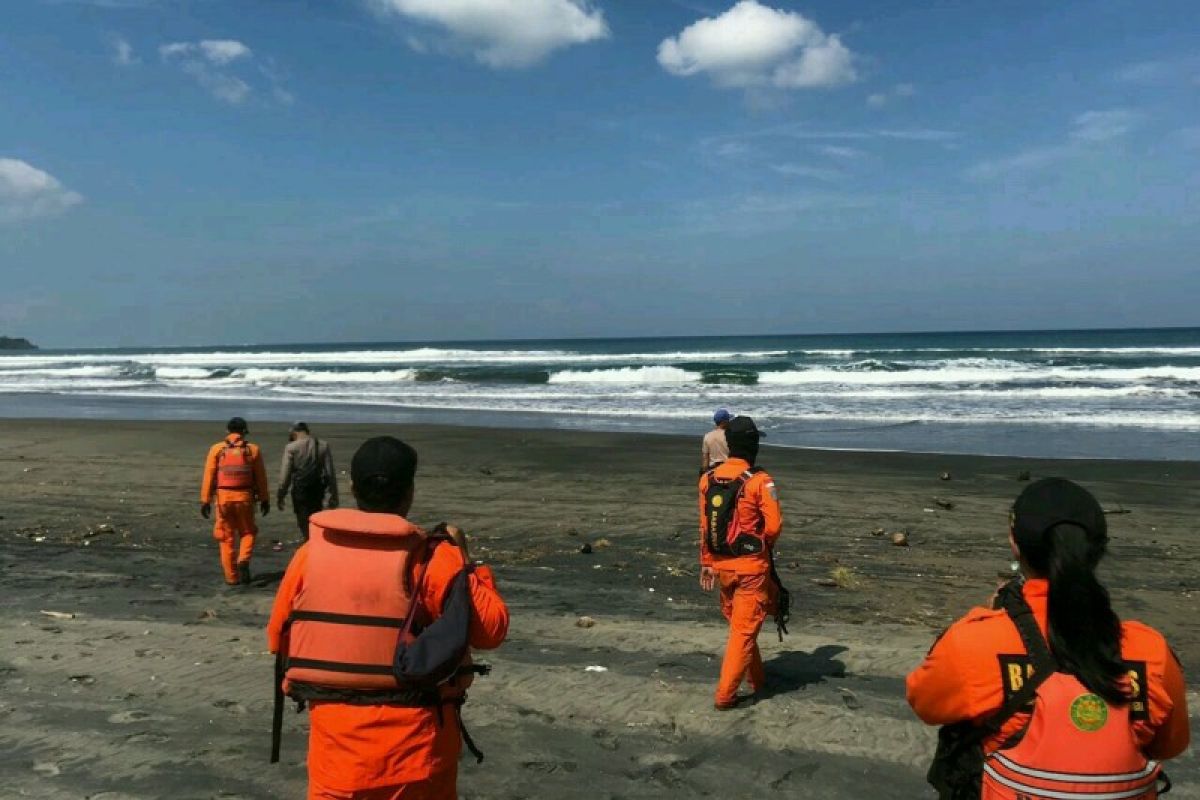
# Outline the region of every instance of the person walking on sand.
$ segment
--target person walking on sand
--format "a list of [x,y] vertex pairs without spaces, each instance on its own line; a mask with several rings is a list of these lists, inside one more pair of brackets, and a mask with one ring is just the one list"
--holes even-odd
[[1094,573],[1109,543],[1104,512],[1091,494],[1071,481],[1051,477],[1029,485],[1016,500],[1009,519],[1009,544],[1021,573],[1000,589],[990,606],[974,608],[940,635],[922,663],[907,676],[907,699],[916,713],[925,723],[943,725],[930,781],[945,799],[971,796],[1002,800],[1030,797],[1066,797],[1155,798],[1163,777],[1157,760],[1178,756],[1190,744],[1185,685],[1179,662],[1160,632],[1139,622],[1121,620],[1112,608],[1108,592]]
[[309,517],[327,507],[335,510],[339,504],[337,478],[329,444],[321,441],[311,434],[309,427],[305,422],[297,422],[292,425],[288,444],[284,450],[277,499],[279,511],[284,509],[285,499],[290,491],[292,503],[302,541],[308,541]]
[[719,586],[721,612],[731,625],[715,696],[715,707],[720,710],[731,709],[747,698],[736,694],[745,678],[754,694],[764,690],[766,677],[756,638],[768,614],[775,610],[779,589],[772,565],[772,550],[782,529],[782,515],[773,478],[756,464],[761,434],[750,417],[740,416],[730,419],[722,432],[729,446],[729,458],[701,476],[699,484],[701,587],[705,592]]
[[265,468],[259,447],[247,441],[248,427],[244,418],[234,417],[228,421],[226,439],[210,447],[205,464],[200,494],[200,512],[206,520],[212,516],[214,501],[216,505],[213,535],[219,542],[221,560],[227,585],[247,585],[251,582],[250,566],[257,530],[254,505],[256,501],[263,516],[270,513],[270,495]]
[[406,519],[413,504],[417,453],[394,437],[377,437],[364,443],[351,460],[352,492],[359,509],[328,510],[312,515],[310,540],[297,550],[281,582],[267,630],[268,648],[280,656],[277,667],[278,690],[309,705],[310,727],[307,761],[309,800],[456,800],[457,764],[463,741],[481,759],[462,726],[461,707],[473,674],[487,671],[471,664],[470,648],[489,649],[501,645],[508,631],[508,612],[488,567],[470,563],[465,532],[442,524],[429,535]]
[[729,450],[726,438],[726,428],[729,422],[733,418],[730,412],[724,408],[720,408],[713,415],[714,428],[705,434],[702,441],[701,464],[701,472],[706,471],[718,465],[729,458]]

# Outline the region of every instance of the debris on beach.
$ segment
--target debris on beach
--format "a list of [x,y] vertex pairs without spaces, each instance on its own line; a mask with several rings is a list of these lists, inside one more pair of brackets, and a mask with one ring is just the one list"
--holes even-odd
[[872,530],[872,535],[878,537],[884,536],[886,532],[885,528],[879,527]]
[[813,579],[813,583],[816,585],[828,588],[837,588],[838,586],[837,581],[832,578],[827,577],[823,578],[819,578]]
[[603,666],[597,665],[590,665],[586,666],[584,671],[589,672],[603,673],[608,671],[608,668]]
[[199,612],[198,619],[203,620],[216,619],[218,615],[217,611],[211,608],[207,608]]
[[69,676],[69,680],[74,683],[86,686],[90,686],[96,683],[95,677],[87,674],[81,674]]
[[582,554],[593,554],[593,548],[590,543],[585,543],[580,547],[579,552]]
[[898,547],[907,547],[909,543],[908,533],[901,531],[891,534],[891,544]]
[[69,619],[74,619],[77,615],[72,612],[65,612],[49,610],[40,610],[39,613],[46,616],[56,619],[64,620]]
[[850,710],[857,710],[861,707],[861,703],[855,693],[848,689],[839,687],[839,692],[845,706]]
[[1133,510],[1125,509],[1119,505],[1114,509],[1103,509],[1103,513],[1106,515],[1116,515],[1131,514]]
[[1031,474],[1029,470],[1023,470],[1018,473],[1017,478],[1018,481],[1023,482],[1029,481],[1031,478]]
[[952,478],[950,471],[944,471],[939,476],[940,480],[945,481],[950,481]]
[[85,538],[89,538],[101,535],[117,533],[115,527],[108,523],[102,523],[93,528],[89,528],[87,532],[84,535]]
[[592,546],[596,549],[603,549],[611,546],[611,542],[606,538],[600,538],[595,541]]
[[594,619],[588,616],[580,616],[575,623],[576,627],[585,628],[591,628],[595,626],[596,622]]
[[941,498],[934,498],[934,504],[938,507],[944,510],[951,510],[954,508],[954,504],[952,501]]

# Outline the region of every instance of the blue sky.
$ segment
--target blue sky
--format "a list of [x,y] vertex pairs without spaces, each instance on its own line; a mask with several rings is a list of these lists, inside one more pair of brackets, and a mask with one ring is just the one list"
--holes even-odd
[[54,346],[1186,325],[1200,325],[1200,34],[1193,1],[964,2],[728,0],[13,0],[0,29],[0,330]]

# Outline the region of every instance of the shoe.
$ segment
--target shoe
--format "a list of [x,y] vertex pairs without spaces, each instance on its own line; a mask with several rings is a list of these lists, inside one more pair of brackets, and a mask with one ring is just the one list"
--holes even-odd
[[751,695],[736,695],[733,700],[725,703],[718,702],[714,702],[714,708],[719,711],[726,711],[735,709],[745,705],[751,705],[755,702],[755,698]]
[[238,579],[238,585],[247,586],[251,584],[251,575],[249,566],[249,562],[242,562],[237,565]]

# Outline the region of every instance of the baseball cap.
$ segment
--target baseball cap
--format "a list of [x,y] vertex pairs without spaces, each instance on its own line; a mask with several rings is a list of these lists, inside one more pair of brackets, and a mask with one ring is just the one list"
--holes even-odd
[[386,436],[369,439],[360,446],[352,458],[350,473],[354,485],[378,492],[404,491],[413,483],[417,466],[417,453],[412,447],[394,437]]
[[1012,508],[1012,522],[1014,534],[1018,544],[1039,542],[1053,527],[1065,524],[1073,525],[1084,530],[1089,541],[1107,542],[1107,523],[1102,507],[1087,490],[1071,481],[1060,478],[1047,478],[1032,483],[1019,495]]
[[227,430],[232,433],[244,433],[248,432],[248,426],[246,420],[243,418],[235,416],[230,419],[227,424]]
[[306,422],[301,421],[297,421],[292,424],[291,429],[292,432],[302,432],[309,433],[309,428]]
[[714,424],[718,424],[728,421],[734,417],[726,408],[719,408],[714,414],[713,418]]

